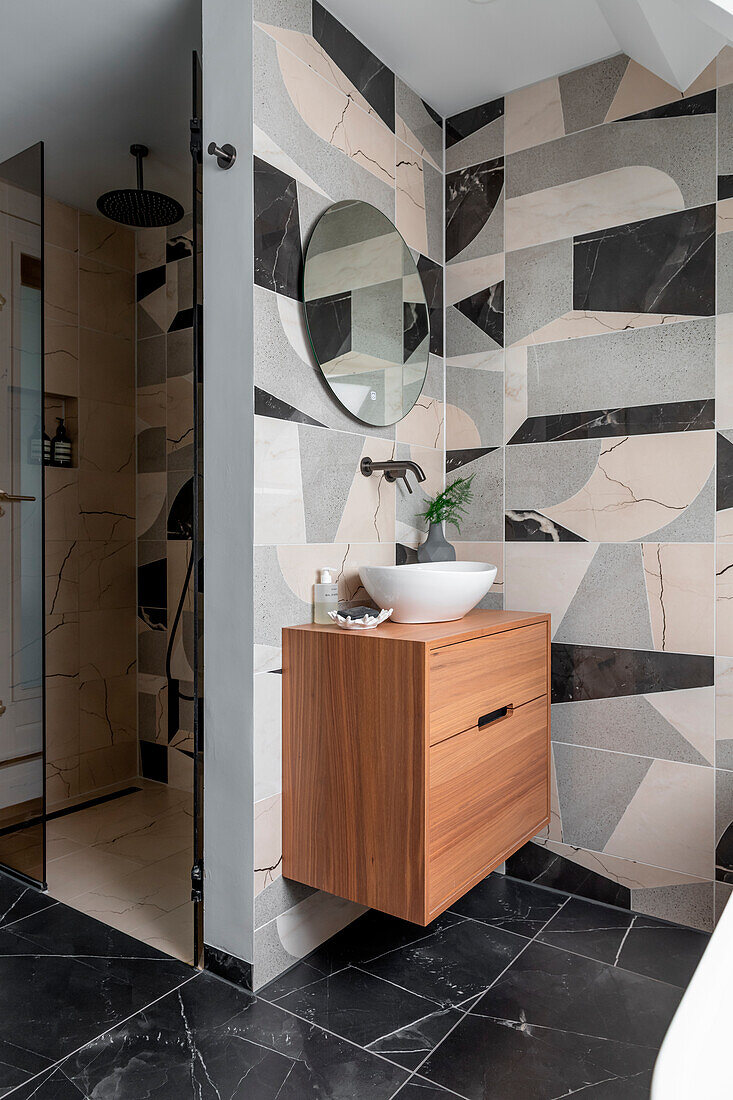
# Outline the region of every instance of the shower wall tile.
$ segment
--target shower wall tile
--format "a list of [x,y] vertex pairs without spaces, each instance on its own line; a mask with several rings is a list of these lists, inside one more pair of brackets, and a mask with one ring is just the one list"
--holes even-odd
[[128,229],[113,222],[106,218],[80,211],[79,216],[79,252],[84,256],[104,263],[131,273],[134,271],[135,255],[135,235]]
[[397,138],[411,148],[438,169],[442,171],[443,157],[443,121],[439,114],[397,77],[396,82],[396,107],[395,130]]
[[120,337],[131,338],[133,331],[133,289],[129,273],[82,255],[79,261],[79,320],[82,327],[96,330]]
[[130,339],[118,337],[82,328],[79,332],[79,394],[90,401],[102,401],[134,410],[135,400],[134,371],[130,370],[134,359],[134,347]]

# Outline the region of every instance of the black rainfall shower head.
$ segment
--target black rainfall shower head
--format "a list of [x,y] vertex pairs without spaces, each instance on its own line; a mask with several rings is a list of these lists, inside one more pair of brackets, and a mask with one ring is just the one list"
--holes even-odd
[[158,192],[144,189],[142,160],[150,152],[146,146],[134,143],[130,148],[130,152],[137,160],[137,187],[115,190],[104,193],[97,201],[97,208],[103,215],[119,223],[138,228],[148,228],[168,226],[177,222],[183,217],[184,211],[182,207],[175,199]]

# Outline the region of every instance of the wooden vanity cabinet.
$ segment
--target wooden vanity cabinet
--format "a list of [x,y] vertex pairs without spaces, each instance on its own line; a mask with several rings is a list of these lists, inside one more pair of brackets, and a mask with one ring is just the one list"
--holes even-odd
[[346,631],[334,626],[310,625],[283,629],[283,873],[287,877],[425,926],[549,822],[549,685],[550,615],[500,611],[474,611],[457,622],[409,625],[389,622],[372,631]]

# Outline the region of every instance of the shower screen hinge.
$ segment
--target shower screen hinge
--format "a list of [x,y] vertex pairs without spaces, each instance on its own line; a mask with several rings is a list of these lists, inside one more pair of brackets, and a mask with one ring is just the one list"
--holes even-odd
[[201,160],[203,148],[202,143],[202,132],[201,119],[195,117],[190,119],[190,153],[199,161]]
[[201,902],[203,898],[203,861],[198,861],[192,865],[191,874],[191,900],[195,902]]

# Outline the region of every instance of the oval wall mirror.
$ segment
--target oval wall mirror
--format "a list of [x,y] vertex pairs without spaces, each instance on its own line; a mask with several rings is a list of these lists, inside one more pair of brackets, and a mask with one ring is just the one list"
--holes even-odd
[[313,351],[326,381],[338,401],[356,418],[373,426],[388,426],[402,419],[414,405],[424,385],[429,353],[429,315],[421,280],[410,250],[392,222],[375,207],[362,201],[348,200],[334,204],[319,218],[308,244],[304,267],[303,290],[306,324]]

